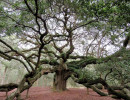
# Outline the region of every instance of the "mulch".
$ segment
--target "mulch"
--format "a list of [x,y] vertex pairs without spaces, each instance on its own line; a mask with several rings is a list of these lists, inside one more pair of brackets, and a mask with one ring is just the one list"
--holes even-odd
[[[107,96],[103,97],[99,95],[90,89],[89,90],[89,95],[87,94],[87,90],[84,88],[70,88],[66,91],[61,92],[57,92],[51,91],[53,90],[49,87],[34,87],[30,88],[28,97],[29,98],[25,99],[26,97],[27,90],[26,92],[25,90],[22,94],[22,98],[25,100],[26,100],[117,100]],[[5,97],[6,93],[2,92],[0,92],[0,100],[5,100]]]

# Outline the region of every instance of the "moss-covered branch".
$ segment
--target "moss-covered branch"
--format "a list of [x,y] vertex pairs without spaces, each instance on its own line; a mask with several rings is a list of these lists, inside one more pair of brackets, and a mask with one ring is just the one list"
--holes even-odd
[[0,86],[0,92],[8,92],[18,87],[18,84],[12,83],[8,83],[10,84],[5,84]]
[[40,61],[40,64],[47,64],[55,66],[60,64],[55,60],[50,60],[44,59]]
[[116,61],[126,60],[130,59],[130,50],[125,50],[127,49],[123,48],[121,49],[115,53],[109,56],[100,58],[90,57],[92,56],[88,57],[84,57],[83,59],[75,61],[68,62],[67,65],[69,68],[74,68],[78,69],[79,68],[83,68],[87,66],[85,65],[92,64],[97,64],[106,63],[110,61],[114,62],[112,61],[118,62]]
[[[124,92],[119,91],[115,91],[112,87],[108,85],[108,83],[101,78],[99,78],[92,80],[86,80],[88,79],[84,80],[85,79],[81,80],[82,79],[78,80],[78,78],[74,78],[73,76],[74,81],[80,84],[82,84],[86,86],[91,86],[95,84],[101,83],[107,90],[110,96],[110,94],[117,96],[118,98],[122,98],[126,100],[130,100],[130,96],[127,96],[129,95],[122,93]],[[94,89],[95,89],[95,88],[94,87]],[[97,92],[97,91],[96,90],[96,92]],[[99,91],[98,90],[98,92],[99,92]]]
[[103,92],[94,86],[92,85],[83,84],[85,87],[90,88],[94,91],[101,96],[108,96],[108,94]]

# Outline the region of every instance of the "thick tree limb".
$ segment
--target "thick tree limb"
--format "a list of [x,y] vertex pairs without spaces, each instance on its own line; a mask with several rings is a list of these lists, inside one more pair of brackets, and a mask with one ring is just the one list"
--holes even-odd
[[9,84],[0,85],[0,92],[8,92],[18,87],[18,84],[13,83],[9,83]]
[[111,94],[116,96],[120,98],[122,98],[126,100],[130,100],[130,96],[127,96],[129,95],[122,93],[124,92],[120,92],[116,91],[110,86],[101,78],[100,78],[93,80],[87,80],[89,79],[83,80],[85,79],[81,80],[83,79],[80,80],[76,79],[73,77],[74,81],[80,84],[85,84],[83,85],[89,86],[100,83],[106,88],[110,96],[110,94]]
[[85,87],[90,88],[101,96],[107,96],[109,95],[105,93],[100,90],[94,86],[92,85],[83,84]]
[[[15,97],[19,97],[21,92],[22,93],[24,90],[29,89],[34,84],[35,81],[37,81],[37,79],[39,79],[43,75],[45,74],[51,73],[55,71],[52,69],[45,70],[44,69],[37,72],[37,73],[34,73],[32,75],[30,74],[24,76],[24,78],[21,80],[20,84],[18,86],[17,90],[10,95],[10,96],[8,96],[8,98],[6,98],[6,100],[14,100]],[[25,85],[26,82],[29,84]],[[34,75],[32,76],[32,75]],[[30,76],[31,75],[31,76]]]

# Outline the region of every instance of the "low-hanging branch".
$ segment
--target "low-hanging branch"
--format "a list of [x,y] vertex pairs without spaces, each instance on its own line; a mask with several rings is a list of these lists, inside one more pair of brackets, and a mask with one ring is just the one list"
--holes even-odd
[[126,94],[120,91],[116,91],[110,86],[109,86],[107,82],[101,78],[93,79],[95,80],[81,79],[79,80],[78,78],[72,77],[74,80],[76,82],[80,84],[83,84],[85,86],[90,86],[100,83],[106,88],[109,94],[110,96],[110,94],[113,95],[117,96],[118,98],[122,98],[126,100],[130,100],[130,96],[129,96]]
[[86,87],[89,88],[90,88],[101,96],[108,96],[108,94],[103,92],[104,91],[99,90],[98,88],[93,85],[82,84]]
[[[53,73],[55,69],[37,69],[36,73],[32,72],[33,73],[26,74],[19,84],[16,91],[14,92],[9,96],[7,96],[9,97],[5,99],[8,100],[14,100],[14,98],[20,96],[20,92],[21,93],[25,90],[29,89],[34,83],[34,82],[38,81],[36,80],[38,79],[43,75],[50,73]],[[27,82],[29,84],[24,84]]]
[[9,84],[0,85],[0,92],[8,92],[18,87],[18,84],[13,83],[9,83]]

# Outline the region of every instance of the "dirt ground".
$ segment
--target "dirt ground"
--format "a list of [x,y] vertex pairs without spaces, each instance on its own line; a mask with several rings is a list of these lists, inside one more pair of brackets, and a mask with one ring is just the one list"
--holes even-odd
[[[27,99],[25,99],[27,91],[24,91],[22,94],[22,98],[24,98],[24,100],[116,100],[111,98],[112,97],[102,97],[100,96],[96,93],[91,90],[89,90],[89,95],[87,95],[87,92],[85,88],[71,88],[66,91],[62,92],[53,92],[51,88],[47,87],[32,87],[29,91],[29,95]],[[0,100],[5,100],[5,94],[4,92],[0,92]]]

